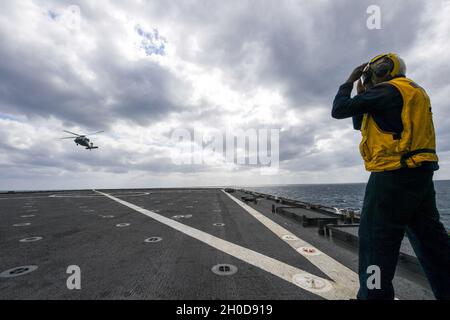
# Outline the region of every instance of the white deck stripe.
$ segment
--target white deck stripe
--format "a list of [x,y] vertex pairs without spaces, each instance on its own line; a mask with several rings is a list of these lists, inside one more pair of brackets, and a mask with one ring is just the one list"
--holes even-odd
[[[206,244],[232,256],[272,274],[301,288],[326,299],[349,299],[354,297],[354,292],[349,290],[344,290],[335,286],[335,284],[327,280],[309,273],[305,271],[264,255],[260,253],[216,237],[207,233],[183,224],[177,221],[168,218],[149,210],[140,207],[102,192],[95,191],[125,206],[145,215]],[[320,288],[316,285],[311,285],[311,279],[314,283],[325,284]]]
[[[223,190],[222,191],[229,197],[265,226],[293,248],[297,252],[302,255],[332,279],[336,288],[355,298],[359,285],[358,275],[350,269],[319,250],[281,226],[265,216],[253,208],[239,200]],[[302,250],[305,247],[314,249],[314,253],[309,253]],[[287,240],[283,238],[286,235],[294,237],[297,240]]]

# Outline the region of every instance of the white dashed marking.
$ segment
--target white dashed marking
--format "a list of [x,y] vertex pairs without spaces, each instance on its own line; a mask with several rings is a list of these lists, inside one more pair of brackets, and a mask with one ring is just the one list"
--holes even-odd
[[115,226],[117,227],[125,227],[130,226],[130,223],[120,223]]
[[43,237],[28,237],[30,238],[25,238],[18,241],[22,242],[33,242],[38,241],[43,239]]
[[214,223],[213,225],[217,227],[222,227],[226,225],[223,223]]
[[30,223],[18,223],[13,225],[15,227],[17,227],[28,226],[32,224]]

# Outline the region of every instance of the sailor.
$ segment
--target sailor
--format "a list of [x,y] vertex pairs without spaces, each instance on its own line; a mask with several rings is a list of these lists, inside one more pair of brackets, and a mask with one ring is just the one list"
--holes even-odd
[[[389,53],[376,56],[369,62],[356,67],[346,82],[341,85],[333,103],[332,117],[338,119],[353,117],[354,128],[362,132],[362,140],[359,147],[366,169],[371,172],[366,188],[359,229],[359,273],[360,287],[357,299],[394,299],[393,280],[402,240],[406,233],[428,279],[436,299],[450,299],[450,239],[442,223],[436,205],[433,177],[434,171],[439,169],[435,141],[435,135],[430,100],[425,90],[406,76],[406,67],[404,61],[397,54]],[[368,270],[373,270],[373,266],[379,267],[381,279],[378,287],[370,283],[371,274]],[[357,95],[351,98],[351,92],[357,80]]]

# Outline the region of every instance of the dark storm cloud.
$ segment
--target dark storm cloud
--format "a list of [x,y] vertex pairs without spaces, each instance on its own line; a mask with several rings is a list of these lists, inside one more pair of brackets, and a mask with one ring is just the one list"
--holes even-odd
[[[329,104],[338,84],[343,81],[354,66],[380,52],[391,51],[405,52],[414,42],[424,5],[424,1],[408,1],[408,6],[388,1],[351,1],[328,2],[298,1],[276,2],[271,1],[217,2],[180,1],[152,3],[148,8],[169,19],[183,18],[178,23],[200,37],[201,50],[195,57],[184,56],[192,62],[217,67],[229,73],[236,87],[253,89],[258,86],[281,86],[292,107],[305,109],[312,104]],[[103,92],[95,92],[81,81],[62,64],[56,65],[51,53],[44,50],[39,55],[27,48],[12,48],[7,45],[14,40],[2,34],[3,45],[0,54],[3,62],[2,77],[3,103],[27,114],[54,115],[63,119],[92,126],[108,123],[115,117],[125,117],[142,124],[161,119],[167,112],[177,111],[177,102],[171,97],[182,87],[169,72],[151,62],[121,63],[121,58],[115,55],[107,38],[99,38],[100,49],[88,64],[100,77]],[[372,4],[379,4],[383,13],[383,30],[368,30],[366,26],[366,8]],[[60,89],[48,82],[51,75],[56,75],[65,80],[69,88]],[[92,19],[102,17],[87,4],[83,14]],[[106,105],[106,93],[117,100],[112,106]],[[248,64],[255,60],[259,61],[258,68],[248,69]]]
[[[1,41],[6,44],[0,47],[0,85],[1,91],[0,102],[3,112],[19,115],[50,117],[54,116],[73,123],[79,122],[88,125],[97,124],[96,120],[90,117],[91,112],[102,99],[88,87],[84,86],[62,65],[55,66],[55,61],[50,61],[46,58],[36,58],[36,53],[25,48],[22,53],[8,48],[8,42]],[[64,88],[50,82],[53,75],[57,76],[64,84]]]
[[[291,107],[300,110],[321,107],[329,108],[339,85],[346,79],[354,67],[380,53],[391,52],[406,53],[415,45],[421,30],[432,27],[423,17],[426,1],[348,1],[255,1],[215,3],[214,7],[198,5],[198,2],[182,2],[166,6],[155,4],[151,7],[160,15],[171,18],[187,16],[179,22],[199,38],[201,50],[192,54],[189,50],[181,51],[185,58],[193,62],[220,68],[230,76],[230,84],[241,90],[251,90],[261,86],[281,88]],[[281,160],[296,159],[309,152],[314,152],[314,137],[331,128],[338,129],[337,122],[327,115],[299,128],[292,127],[280,136]],[[370,5],[377,5],[381,7],[382,30],[369,30],[366,25],[366,21],[369,16],[366,11]],[[336,161],[313,161],[311,170],[323,170]],[[343,165],[355,164],[355,160],[349,161],[343,155]],[[341,126],[350,126],[349,120],[338,122]],[[335,158],[333,154],[322,154],[322,158],[331,157]],[[442,150],[449,150],[445,144],[440,144]],[[190,47],[187,43],[179,47]]]
[[[250,88],[263,85],[284,87],[292,106],[302,108],[315,103],[327,103],[340,83],[344,81],[353,68],[379,53],[392,51],[402,53],[409,49],[417,36],[425,1],[348,1],[249,1],[214,3],[215,7],[204,6],[197,2],[181,2],[176,6],[160,7],[157,13],[169,17],[185,15],[189,18],[180,21],[201,38],[201,51],[192,56],[187,50],[186,58],[198,63],[219,67],[231,75],[236,87]],[[366,12],[369,5],[379,5],[382,11],[382,30],[369,30],[366,25],[366,21],[369,16]],[[259,67],[255,69],[250,67],[255,60]]]
[[184,109],[178,97],[183,95],[186,91],[176,78],[165,69],[156,64],[149,61],[144,61],[128,63],[119,63],[110,60],[104,61],[98,60],[95,64],[99,67],[98,74],[109,96],[114,102],[107,106],[100,105],[95,109],[101,112],[99,121],[107,121],[112,122],[123,119],[131,121],[141,125],[147,125],[159,121],[163,121],[167,115],[173,112],[178,112]]
[[[45,45],[36,41],[16,42],[15,35],[0,30],[0,98],[1,112],[32,117],[37,116],[47,118],[52,116],[64,121],[68,125],[105,128],[119,118],[145,125],[161,120],[168,114],[181,108],[179,99],[186,91],[173,74],[155,63],[147,60],[125,61],[116,51],[108,37],[97,37],[95,51],[85,56],[79,56],[79,65],[67,62],[67,56],[76,55],[69,47],[70,39],[65,39],[62,44],[57,44],[61,39],[48,38]],[[83,66],[95,74],[95,80],[88,81],[80,76],[79,71]],[[143,34],[147,41],[145,51],[149,51],[148,34]],[[57,51],[66,45],[66,51]],[[163,50],[159,47],[161,55]]]
[[[293,126],[286,117],[279,120],[255,118],[246,121],[244,130],[270,127],[283,128],[280,134],[280,154],[281,168],[293,172],[316,172],[362,165],[357,148],[358,133],[346,134],[346,145],[332,145],[324,149],[317,144],[322,140],[335,139],[334,133],[350,129],[351,120],[339,121],[330,118],[331,103],[338,88],[355,66],[382,52],[411,53],[425,29],[432,34],[435,27],[425,14],[427,2],[419,0],[399,1],[353,0],[331,1],[193,1],[179,1],[119,2],[98,4],[91,1],[78,1],[84,21],[95,41],[93,50],[88,51],[72,47],[69,40],[42,29],[42,39],[20,40],[13,31],[0,29],[0,113],[16,116],[26,115],[32,124],[37,118],[55,118],[62,121],[66,127],[76,126],[103,129],[112,127],[122,120],[132,126],[165,125],[175,118],[185,129],[200,124],[224,129],[226,120],[233,115],[245,120],[260,108],[232,110],[223,107],[223,102],[202,98],[194,105],[187,104],[193,89],[189,82],[181,80],[177,71],[171,71],[150,59],[156,55],[165,55],[174,44],[177,57],[205,70],[221,70],[226,85],[239,94],[246,93],[251,96],[261,88],[268,91],[280,92],[286,103],[274,111],[281,113],[292,111],[301,119],[308,111],[323,110],[313,118]],[[104,148],[96,155],[65,149],[57,152],[49,146],[34,146],[22,151],[0,140],[0,153],[9,154],[8,161],[24,171],[43,169],[44,174],[53,169],[126,173],[134,171],[164,174],[174,172],[185,173],[209,170],[206,166],[177,166],[164,154],[152,149],[148,156],[114,147]],[[129,60],[123,58],[122,46],[116,42],[117,22],[109,8],[139,21],[131,29],[142,38],[139,46],[147,55],[145,59]],[[438,94],[443,89],[450,67],[429,60],[426,65],[406,62],[410,72],[414,71],[426,84],[426,89]],[[432,100],[435,112],[439,151],[450,150],[448,127],[450,119],[446,98],[441,96]],[[56,24],[60,10],[72,2],[36,1],[51,22]],[[368,5],[379,5],[381,9],[382,30],[369,30],[366,25]],[[0,14],[0,18],[7,21],[19,11],[12,2],[7,2]],[[158,21],[172,29],[172,38],[166,36],[153,21]],[[80,75],[85,68],[95,74],[95,80],[88,80]],[[67,56],[80,54],[80,61],[70,63]],[[198,50],[192,50],[192,37],[197,40]],[[144,27],[139,22],[148,23],[151,27]]]
[[307,155],[315,152],[314,147],[315,138],[316,132],[313,124],[309,124],[301,127],[295,127],[285,131],[280,132],[280,153],[279,157],[281,162],[293,159],[298,159],[307,156]]

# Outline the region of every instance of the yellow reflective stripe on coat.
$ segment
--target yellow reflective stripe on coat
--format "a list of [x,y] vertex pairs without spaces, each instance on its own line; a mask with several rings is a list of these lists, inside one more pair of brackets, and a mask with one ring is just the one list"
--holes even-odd
[[365,114],[363,120],[361,128],[362,136],[362,140],[360,144],[360,152],[364,160],[366,169],[373,172],[394,170],[403,167],[407,167],[412,168],[420,166],[423,161],[439,161],[436,153],[435,132],[432,117],[430,100],[425,90],[409,79],[404,77],[399,77],[386,82],[397,88],[401,94],[403,99],[403,105],[401,117],[404,129],[399,138],[392,132],[387,132],[380,129],[374,120],[369,114]]

